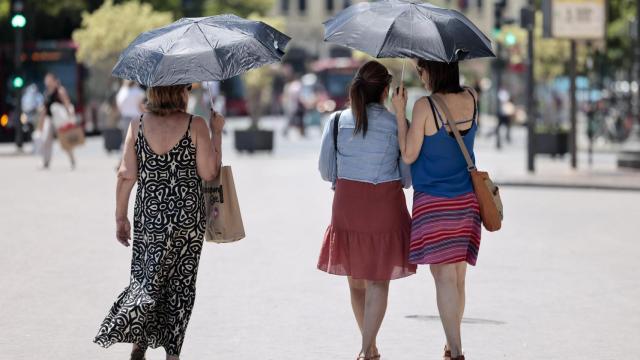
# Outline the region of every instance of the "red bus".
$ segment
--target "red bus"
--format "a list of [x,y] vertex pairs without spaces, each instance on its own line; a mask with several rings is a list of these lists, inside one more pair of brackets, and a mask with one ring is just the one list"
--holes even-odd
[[348,92],[348,88],[357,70],[363,63],[359,60],[343,57],[337,58],[327,58],[316,61],[311,64],[311,70],[317,77],[319,82],[327,92],[329,98],[335,102],[337,109],[343,109],[347,103],[349,97]]

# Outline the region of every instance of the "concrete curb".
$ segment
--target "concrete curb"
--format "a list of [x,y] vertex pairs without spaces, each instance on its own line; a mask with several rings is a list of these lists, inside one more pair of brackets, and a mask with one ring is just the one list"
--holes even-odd
[[524,181],[497,181],[496,184],[500,187],[517,187],[526,188],[559,189],[589,190],[610,191],[619,191],[640,192],[640,186],[609,185],[597,184],[570,184],[555,182],[546,182]]

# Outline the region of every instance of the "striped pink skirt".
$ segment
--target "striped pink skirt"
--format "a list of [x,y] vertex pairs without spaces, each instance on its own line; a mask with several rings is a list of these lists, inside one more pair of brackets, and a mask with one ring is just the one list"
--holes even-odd
[[471,265],[475,265],[477,260],[481,236],[481,221],[477,199],[473,192],[451,198],[433,196],[415,191],[414,196],[410,245],[409,262],[415,264],[444,264],[465,261]]

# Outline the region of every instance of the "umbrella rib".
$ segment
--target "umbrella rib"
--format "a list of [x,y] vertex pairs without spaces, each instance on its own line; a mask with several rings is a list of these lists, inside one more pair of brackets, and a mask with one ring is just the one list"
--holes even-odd
[[[259,43],[270,52],[277,57],[280,58],[281,56],[278,52],[278,48],[274,46],[273,49],[275,51],[272,51],[272,47],[267,44],[266,44],[259,38],[255,36],[250,36],[248,33],[244,35],[248,37],[255,40]],[[268,25],[261,21],[257,21],[262,27],[266,26]],[[274,35],[273,37],[276,42],[278,42]]]
[[214,45],[212,44],[211,43],[202,29],[199,24],[199,22],[196,22],[195,24],[200,32],[201,32],[205,40],[209,45],[212,49],[212,50],[215,49]]
[[[378,57],[390,37],[391,31],[394,27],[398,18],[407,12],[407,9],[406,9],[399,13],[388,28],[383,41],[382,40],[381,46],[376,55],[376,57]],[[413,5],[412,3],[408,5],[410,10]],[[411,18],[410,21],[412,20]],[[413,33],[412,36],[414,35]]]
[[[396,22],[397,18],[395,18],[392,22],[388,29],[382,42],[381,43],[380,47],[377,52],[375,57],[379,57],[382,50],[387,42],[388,38],[390,37],[391,31],[393,28]],[[402,15],[402,13],[398,15],[398,16]]]

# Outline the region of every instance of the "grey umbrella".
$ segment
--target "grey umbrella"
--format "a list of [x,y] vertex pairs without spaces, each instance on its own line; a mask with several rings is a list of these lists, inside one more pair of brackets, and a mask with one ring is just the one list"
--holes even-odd
[[261,66],[280,61],[284,54],[284,50],[290,38],[273,28],[261,22],[247,20],[234,15],[221,15],[212,17],[192,18],[185,18],[166,26],[140,34],[122,53],[112,72],[112,76],[135,81],[146,86],[164,86],[214,80],[224,80]]
[[490,40],[474,24],[458,11],[438,7],[430,4],[417,1],[386,0],[384,1],[358,3],[342,11],[325,23],[325,41],[338,44],[362,51],[378,58],[419,58],[444,62],[450,62],[483,57],[494,57]]

